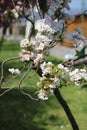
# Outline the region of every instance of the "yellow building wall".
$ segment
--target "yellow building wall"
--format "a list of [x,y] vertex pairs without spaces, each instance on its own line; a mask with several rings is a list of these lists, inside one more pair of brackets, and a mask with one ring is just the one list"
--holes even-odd
[[[83,16],[78,17],[80,18],[76,17],[75,23],[74,21],[71,25],[69,21],[70,26],[69,24],[68,29],[69,32],[67,33],[73,32],[75,28],[79,28],[82,29],[84,36],[87,37],[87,15],[83,17]],[[64,39],[64,43],[62,43],[66,46],[73,47],[72,41],[68,41],[67,39]]]

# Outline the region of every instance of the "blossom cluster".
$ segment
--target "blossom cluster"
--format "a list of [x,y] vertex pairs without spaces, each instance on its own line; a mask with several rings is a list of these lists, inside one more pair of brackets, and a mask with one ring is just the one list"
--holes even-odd
[[76,67],[76,69],[72,71],[69,73],[70,79],[72,82],[75,82],[75,85],[78,86],[83,86],[85,81],[87,81],[87,70],[85,69],[77,69]]
[[47,62],[43,62],[40,66],[40,67],[42,71],[42,78],[41,76],[39,82],[37,82],[37,86],[39,90],[39,91],[38,95],[39,99],[46,100],[48,99],[48,95],[51,93],[53,93],[55,88],[58,87],[63,86],[64,84],[64,82],[61,82],[64,80],[65,81],[67,76],[68,79],[68,75],[69,71],[67,67],[65,67],[61,64],[57,65],[59,66],[53,66],[55,65],[51,62],[45,63]]
[[22,62],[27,62],[32,60],[33,61],[35,66],[36,66],[41,63],[43,62],[45,56],[49,54],[49,51],[48,50],[50,46],[50,43],[56,39],[56,35],[57,33],[61,34],[61,30],[62,30],[61,26],[56,22],[58,21],[55,21],[50,18],[46,19],[42,19],[38,20],[35,24],[35,30],[37,30],[37,33],[35,37],[33,39],[32,37],[30,41],[27,39],[22,40],[20,44],[21,48],[23,48],[21,52],[19,54],[20,58]]
[[76,28],[75,31],[75,32],[70,33],[67,38],[69,39],[67,40],[72,40],[73,42],[73,46],[75,47],[76,51],[80,52],[86,45],[87,41],[87,38],[83,36],[82,32],[80,28]]
[[46,100],[48,99],[48,95],[51,93],[53,93],[55,88],[57,87],[64,86],[68,84],[75,84],[77,86],[83,86],[87,81],[87,70],[85,69],[76,69],[72,70],[72,69],[65,67],[63,66],[65,65],[59,64],[57,65],[59,66],[54,66],[53,63],[49,62],[48,63],[44,62],[40,65],[42,72],[42,76],[39,81],[38,83],[37,81],[37,86],[39,90],[38,95],[39,99]]
[[19,69],[9,68],[9,71],[11,74],[18,75],[20,74],[20,70]]
[[43,62],[40,66],[40,67],[42,71],[42,77],[40,77],[40,79],[37,83],[37,87],[39,90],[38,95],[39,99],[46,100],[48,99],[48,96],[51,92],[52,94],[54,90],[60,83],[59,77],[57,75],[57,67],[54,67],[53,63],[51,62],[45,63],[47,62]]
[[48,49],[48,45],[44,43],[43,44],[43,39],[42,42],[34,41],[36,40],[30,40],[30,41],[27,39],[23,39],[25,40],[22,40],[20,44],[21,48],[23,48],[19,54],[20,58],[21,61],[24,62],[28,62],[32,61],[33,62],[35,66],[39,65],[39,63],[43,62],[45,55],[48,55],[49,54]]
[[58,31],[59,31],[58,24],[58,22],[54,21],[50,18],[46,18],[48,19],[42,19],[38,20],[35,24],[35,30],[36,28],[39,32],[43,33],[45,31],[48,33],[52,33],[53,34]]
[[45,42],[48,43],[54,40],[59,40],[58,34],[61,35],[62,34],[63,26],[64,28],[63,24],[64,24],[63,20],[59,21],[57,20],[53,20],[50,18],[46,18],[48,19],[43,19],[37,20],[37,22],[35,24],[35,28],[38,32],[36,36],[36,39],[39,39],[40,42],[43,38]]
[[[70,83],[79,86],[83,86],[86,81],[87,83],[87,71],[84,69],[72,69],[65,67],[63,66],[65,65],[60,64],[57,66],[56,66],[51,62],[46,63],[44,60],[44,57],[50,53],[48,51],[50,42],[53,40],[50,36],[52,36],[54,35],[57,30],[58,32],[58,26],[57,28],[51,24],[53,24],[55,22],[43,19],[38,21],[37,20],[35,27],[38,31],[38,32],[35,37],[35,38],[30,40],[30,41],[27,39],[22,40],[20,44],[21,48],[23,48],[23,50],[19,53],[20,59],[23,62],[33,62],[34,66],[38,66],[41,69],[42,75],[37,83],[38,93],[38,98],[43,100],[47,100],[50,93],[53,93],[55,88],[57,87],[64,86]],[[74,34],[76,35],[72,35],[72,37],[76,38],[78,37],[73,37],[78,35],[80,39],[79,33]],[[84,40],[85,40],[83,36],[82,38]]]

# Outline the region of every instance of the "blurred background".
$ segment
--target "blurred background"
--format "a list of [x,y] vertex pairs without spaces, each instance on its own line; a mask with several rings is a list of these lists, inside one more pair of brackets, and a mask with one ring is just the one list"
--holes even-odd
[[[33,101],[26,96],[22,95],[17,89],[12,90],[6,94],[0,97],[0,130],[72,130],[69,122],[64,111],[61,106],[56,99],[54,95],[50,95],[49,100],[44,102],[45,101]],[[73,86],[65,86],[59,90],[61,91],[61,92],[64,98],[67,102],[75,118],[79,125],[80,129],[81,130],[87,130],[87,86],[83,88],[81,88]],[[6,58],[19,56],[18,55],[20,50],[20,48],[19,44],[15,44],[20,42],[20,40],[24,38],[26,29],[25,30],[26,24],[26,23],[25,19],[21,19],[15,22],[15,20],[6,30],[5,37],[3,43],[3,45],[0,51],[0,66],[2,65],[1,64]],[[87,10],[87,0],[72,0],[71,5],[70,3],[71,10],[69,13],[74,15],[77,19],[74,23],[69,26],[69,32],[73,31],[76,27],[83,29],[83,33],[87,38],[87,12],[84,13],[84,15],[80,15],[86,10]],[[66,41],[68,40],[64,39],[63,45],[57,46],[51,52],[51,56],[50,56],[45,60],[50,61],[51,61],[56,65],[57,65],[63,61],[63,56],[64,58],[65,53],[74,51],[73,50],[73,46],[71,41]],[[24,86],[23,90],[28,93],[29,93],[33,96],[36,96],[34,92],[35,88],[34,87],[38,79],[38,75],[35,75],[31,80],[27,80],[23,85]],[[6,67],[5,72],[6,77],[10,78],[8,70],[9,66],[14,68],[14,64],[16,68],[22,69],[23,65],[21,63],[13,61],[13,62],[6,64],[5,67]],[[13,84],[19,81],[18,77],[14,80],[15,81],[11,80],[11,84],[7,84],[5,88],[1,89],[0,93],[1,93],[7,88]],[[2,26],[0,22],[0,38],[2,35]],[[1,75],[1,69],[0,71],[0,77]],[[55,58],[55,54],[56,56],[58,58]]]

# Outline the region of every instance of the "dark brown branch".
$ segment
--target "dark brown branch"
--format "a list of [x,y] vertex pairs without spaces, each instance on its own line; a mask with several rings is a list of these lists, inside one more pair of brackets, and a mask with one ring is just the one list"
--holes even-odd
[[37,0],[36,1],[36,3],[39,14],[40,18],[43,19],[44,18],[44,14],[40,7],[39,1]]
[[73,116],[69,107],[66,102],[63,98],[58,88],[55,88],[54,90],[54,94],[59,102],[63,108],[72,126],[73,130],[79,130],[79,127],[75,120],[74,116]]

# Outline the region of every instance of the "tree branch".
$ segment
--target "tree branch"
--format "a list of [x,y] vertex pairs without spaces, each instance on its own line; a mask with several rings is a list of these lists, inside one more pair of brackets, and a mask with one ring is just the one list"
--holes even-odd
[[44,15],[40,7],[39,1],[37,0],[36,1],[36,3],[39,14],[40,18],[43,19],[44,17]]
[[11,87],[0,94],[0,98],[2,96],[14,88],[16,87],[14,86],[12,87]]
[[28,93],[27,93],[20,89],[20,91],[23,95],[27,96],[31,99],[35,101],[38,101],[39,99],[33,97]]
[[72,113],[71,112],[71,111],[68,105],[64,99],[63,98],[60,92],[58,87],[57,86],[54,90],[54,94],[59,102],[63,108],[72,126],[73,130],[79,130],[79,127],[76,121],[75,120],[75,119]]
[[0,84],[0,88],[1,88],[4,78],[4,65],[8,62],[12,60],[16,60],[20,58],[19,57],[15,57],[13,58],[9,58],[2,62],[1,69],[1,75]]

